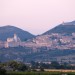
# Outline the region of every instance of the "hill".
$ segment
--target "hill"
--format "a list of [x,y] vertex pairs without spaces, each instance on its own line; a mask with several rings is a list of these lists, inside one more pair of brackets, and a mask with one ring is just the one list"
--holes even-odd
[[7,41],[5,40],[9,37],[13,37],[14,33],[18,35],[18,38],[19,36],[22,41],[33,38],[35,36],[30,33],[19,28],[12,26],[9,25],[7,26],[0,27],[0,40],[5,41]]
[[29,61],[27,62],[33,61],[37,61],[41,62],[41,61],[45,62],[52,61],[56,61],[60,62],[62,60],[65,62],[69,62],[69,58],[70,58],[71,62],[70,60],[71,63],[75,63],[75,50],[55,50],[43,51],[43,50],[40,52],[33,52],[33,49],[24,47],[15,47],[13,48],[4,48],[0,49],[0,61],[4,62],[5,61],[11,61],[13,60],[25,62]]
[[74,32],[75,32],[75,21],[71,21],[73,22],[69,22],[63,23],[57,26],[52,29],[47,31],[48,32],[43,33],[44,35],[54,33],[61,33],[70,34]]
[[[36,36],[35,38],[28,40],[30,41],[24,42],[23,41],[23,46],[21,45],[22,41],[18,47],[14,47],[4,48],[0,49],[0,60],[2,61],[17,60],[25,62],[26,61],[43,61],[47,62],[48,61],[59,61],[59,63],[62,59],[65,62],[69,62],[70,59],[71,61],[71,63],[75,63],[75,21],[70,22],[64,23],[63,23],[50,30],[46,32],[42,35]],[[6,35],[7,37],[7,35],[12,33],[12,35],[11,38],[15,32],[21,39],[21,36],[24,41],[26,38],[26,31],[21,30],[21,29],[11,26],[5,26],[7,27],[3,27],[0,29],[0,33],[1,31],[3,36],[4,32]],[[34,37],[33,35],[31,38]],[[62,34],[67,34],[65,35],[64,35]],[[28,34],[30,34],[29,32]],[[68,34],[70,35],[66,35]]]

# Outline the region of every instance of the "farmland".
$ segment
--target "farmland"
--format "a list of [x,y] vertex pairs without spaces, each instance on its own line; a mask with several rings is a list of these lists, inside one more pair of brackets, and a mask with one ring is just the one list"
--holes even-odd
[[7,72],[7,75],[75,75],[75,71],[73,70],[51,70],[47,72]]

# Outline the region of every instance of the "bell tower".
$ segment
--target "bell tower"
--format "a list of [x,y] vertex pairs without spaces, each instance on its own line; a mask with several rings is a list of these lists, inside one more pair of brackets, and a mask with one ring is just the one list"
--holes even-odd
[[17,41],[17,36],[18,35],[14,34],[14,39],[16,43]]

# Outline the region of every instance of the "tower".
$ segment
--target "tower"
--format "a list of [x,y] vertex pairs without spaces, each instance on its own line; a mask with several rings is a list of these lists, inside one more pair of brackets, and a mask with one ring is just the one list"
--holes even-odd
[[16,43],[18,38],[16,34],[14,34],[14,40]]
[[65,25],[65,22],[63,20],[62,25]]

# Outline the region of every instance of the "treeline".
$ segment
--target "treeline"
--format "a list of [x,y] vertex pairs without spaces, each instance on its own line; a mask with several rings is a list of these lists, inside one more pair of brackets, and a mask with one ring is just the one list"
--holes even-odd
[[45,69],[73,69],[71,70],[75,69],[75,65],[71,65],[70,63],[65,63],[67,62],[60,63],[56,61],[52,61],[51,63],[47,63],[37,62],[33,62],[32,60],[31,65],[32,63],[32,68],[35,69],[42,69],[40,68]]
[[0,61],[0,75],[5,75],[7,71],[8,73],[9,71],[12,72],[12,71],[17,72],[31,72],[35,71],[34,72],[39,71],[42,72],[40,71],[45,71],[45,69],[75,69],[75,66],[70,65],[69,63],[65,63],[61,64],[55,61],[50,62],[52,63],[48,63],[36,62],[32,61],[29,63],[25,63],[15,61],[11,61],[2,63]]

